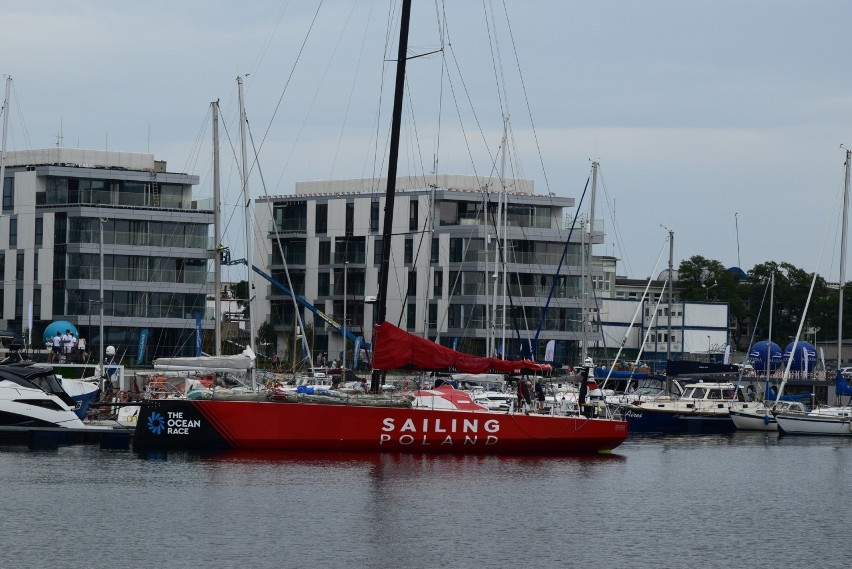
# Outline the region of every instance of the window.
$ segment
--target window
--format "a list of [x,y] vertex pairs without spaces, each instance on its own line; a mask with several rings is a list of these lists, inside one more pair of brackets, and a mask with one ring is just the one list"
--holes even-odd
[[39,247],[43,245],[43,217],[39,217],[35,219],[35,246]]
[[25,257],[23,252],[19,252],[16,256],[16,280],[21,282],[24,278],[24,267]]
[[[4,281],[5,279],[5,252],[0,252],[0,282]],[[2,294],[0,294],[0,297],[2,297]],[[2,315],[2,312],[0,312],[0,315]]]
[[17,218],[12,217],[14,218],[10,218],[9,229],[9,247],[17,247],[18,227],[18,222]]
[[331,241],[321,241],[319,244],[318,261],[319,266],[331,264]]
[[318,280],[318,296],[329,296],[330,292],[330,273],[326,272],[322,272],[317,274]]
[[380,266],[381,264],[382,254],[383,242],[382,238],[376,238],[374,241],[374,266]]
[[379,232],[379,212],[380,212],[378,199],[371,200],[370,221],[370,232]]
[[352,236],[354,233],[354,203],[349,202],[346,203],[345,218],[345,236]]
[[33,292],[33,316],[34,320],[41,320],[41,289],[35,288]]
[[430,262],[431,264],[435,265],[439,264],[439,238],[433,237],[431,241]]
[[33,281],[34,283],[38,283],[39,275],[39,254],[37,250],[34,254],[34,272]]
[[428,318],[429,328],[433,329],[437,328],[437,322],[438,308],[437,304],[431,303],[428,308]]
[[316,234],[327,234],[328,206],[327,202],[322,204],[316,204],[316,208],[315,211],[316,215],[315,226],[315,230]]
[[15,319],[23,319],[23,289],[17,287],[15,297]]
[[443,275],[443,271],[437,268],[434,273],[433,280],[433,296],[437,298],[442,296]]
[[404,253],[404,263],[409,264],[413,263],[413,238],[406,238],[404,248],[405,246]]
[[416,303],[411,303],[407,304],[406,317],[407,320],[406,325],[409,329],[414,329],[416,321]]
[[418,215],[419,211],[419,204],[417,198],[411,198],[409,204],[409,231],[415,231],[419,229]]
[[6,212],[14,210],[14,177],[6,177],[3,182],[2,199],[2,210]]
[[408,273],[407,291],[407,295],[412,298],[416,298],[416,294],[417,292],[416,288],[417,282],[417,274],[414,270]]

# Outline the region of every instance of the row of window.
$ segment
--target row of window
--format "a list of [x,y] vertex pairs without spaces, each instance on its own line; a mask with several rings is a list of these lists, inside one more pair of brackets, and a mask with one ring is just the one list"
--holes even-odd
[[[441,201],[438,205],[439,226],[474,225],[492,225],[496,223],[497,203],[489,200],[486,207],[485,202]],[[507,225],[528,228],[552,228],[553,207],[511,203],[507,205],[506,216]],[[278,232],[307,232],[307,217],[308,205],[306,201],[278,202],[273,207],[273,219]],[[319,235],[327,234],[328,226],[328,203],[316,203],[315,208],[315,233]],[[424,229],[420,224],[420,204],[416,197],[409,200],[408,231],[420,231]],[[377,233],[380,229],[380,199],[373,198],[370,205],[369,228],[370,233]],[[348,237],[354,234],[355,224],[355,204],[351,201],[345,204],[345,233]]]

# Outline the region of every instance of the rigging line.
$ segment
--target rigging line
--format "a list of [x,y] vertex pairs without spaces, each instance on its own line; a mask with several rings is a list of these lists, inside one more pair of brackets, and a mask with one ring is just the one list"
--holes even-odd
[[212,112],[209,105],[208,106],[201,127],[197,133],[186,159],[183,171],[187,172],[198,171],[194,169],[197,165],[199,160],[202,146],[202,142],[208,125],[212,117]]
[[28,152],[32,152],[33,149],[26,124],[25,115],[22,108],[21,99],[17,92],[16,86],[14,80],[11,81],[12,99],[14,101],[17,111],[23,134],[25,148]]
[[266,55],[279,26],[290,3],[289,0],[282,3],[266,37],[263,43],[259,54],[253,66],[250,74],[252,78],[256,77],[258,71],[262,62]]
[[311,22],[308,30],[304,37],[295,61],[292,66],[291,69],[269,121],[259,146],[258,151],[262,148],[268,135],[275,118],[283,101],[284,96],[298,64],[305,49],[306,44],[313,28],[320,10],[323,4],[323,0],[320,0]]
[[[470,93],[461,71],[461,67],[452,48],[452,44],[450,41],[450,53],[457,72],[470,109],[488,155],[492,166],[492,170],[496,170],[497,156],[491,153],[490,147],[472,101]],[[449,83],[452,91],[457,113],[469,154],[471,153],[470,146],[466,131],[464,128],[460,108],[451,76],[448,75]],[[470,155],[472,165],[476,173],[473,156]],[[448,37],[450,32],[447,32]]]
[[[630,323],[621,341],[612,365],[610,365],[609,370],[605,379],[604,384],[608,381],[625,346],[630,333],[638,317],[649,291],[653,277],[649,277],[642,295],[637,305]],[[663,255],[666,246],[668,242],[668,236],[664,240],[659,252],[658,257],[652,270],[652,275],[657,273],[657,268]]]
[[516,44],[513,33],[510,19],[508,15],[508,8],[506,7],[505,0],[503,0],[504,12],[506,15],[507,25],[518,71],[521,81],[521,85],[531,126],[545,183],[545,187],[550,194],[551,192],[548,174],[544,163],[539,138],[533,117],[523,74],[521,67]]
[[599,167],[599,176],[606,201],[607,206],[612,224],[614,236],[614,239],[618,244],[624,258],[622,260],[626,267],[628,276],[633,274],[633,273],[626,250],[625,244],[615,217],[615,208],[613,207],[605,180],[602,168]]
[[[489,3],[491,11],[489,19],[489,11],[487,8],[486,0],[482,0],[483,8],[485,15],[486,27],[491,57],[492,69],[494,73],[495,86],[497,90],[501,113],[505,117],[508,113],[508,98],[505,92],[505,81],[502,68],[499,46],[496,33],[496,24],[494,20],[493,9],[493,4]],[[495,28],[493,37],[492,34],[492,26]]]
[[[356,80],[359,75],[360,69],[362,63],[365,47],[368,35],[368,26],[365,24],[361,43],[352,79],[349,90],[349,95],[345,109],[337,144],[332,160],[332,167],[329,175],[329,179],[333,179],[335,169],[340,152],[347,123],[352,103],[356,85]],[[373,10],[374,2],[371,2],[369,11],[367,15],[367,22],[370,21]],[[352,11],[355,8],[355,3],[352,3]],[[350,10],[350,15],[347,19],[347,23],[351,16],[352,12]]]
[[[571,228],[565,242],[558,266],[555,274],[551,282],[551,288],[544,306],[542,308],[534,339],[534,350],[537,350],[537,344],[541,329],[545,321],[546,314],[556,285],[557,279],[567,253],[572,233],[576,224],[577,215],[572,222]],[[587,191],[591,177],[588,177],[579,202],[577,206],[577,211],[579,212]]]
[[[755,340],[758,328],[757,324],[760,322],[760,318],[770,290],[772,279],[767,277],[767,281],[763,296],[755,322],[749,342],[749,347],[744,356],[742,361],[743,365],[740,366],[737,384],[737,390],[739,390],[745,369],[745,363],[747,363],[750,356],[750,352]],[[769,343],[771,339],[767,343],[767,365],[770,361],[771,347]],[[767,373],[767,383],[769,378]]]
[[[232,139],[229,131],[226,122],[222,120],[222,126],[229,144],[233,156],[233,160],[232,164],[236,166],[237,171],[241,173],[242,166],[241,161],[237,158],[237,154],[233,139]],[[235,215],[237,214],[238,209],[237,207],[233,207],[227,220],[224,224],[222,234],[224,236],[231,224]],[[239,186],[243,186],[241,182]],[[240,178],[242,181],[242,176]],[[221,244],[216,244],[217,246]]]
[[[302,313],[299,309],[289,272],[277,224],[275,222],[275,236],[287,280],[288,286],[292,293],[291,297],[293,302],[294,312],[302,329],[302,346],[308,357],[310,368],[314,367],[312,354],[307,341],[306,327]],[[254,155],[254,161],[257,165],[257,169],[264,195],[266,199],[271,219],[275,219],[272,203],[267,188],[258,157],[258,149],[255,145],[251,129],[247,128]],[[257,223],[253,224],[254,240],[265,243],[265,239]],[[248,267],[249,274],[248,283],[248,298],[249,304],[252,297],[251,282],[252,284],[251,274],[255,267]],[[247,243],[246,247],[252,247],[254,243]],[[294,353],[293,362],[296,366],[296,358]],[[254,330],[249,330],[249,334],[254,334]],[[250,210],[246,215],[251,215]],[[345,347],[345,336],[344,338],[344,349]],[[251,303],[248,308],[251,310]],[[347,326],[344,321],[344,328]]]
[[[276,184],[276,188],[280,186],[292,160],[305,129],[311,116],[312,111],[316,104],[330,71],[332,63],[342,43],[345,36],[345,32],[351,22],[351,16],[356,4],[353,4],[346,21],[346,25],[340,35],[328,59],[321,78],[314,92],[313,98],[308,108],[302,115],[302,121],[296,134],[295,139],[285,160]],[[345,119],[341,129],[340,139],[342,139],[345,126]],[[262,147],[266,138],[266,133],[264,139],[258,149],[258,154]],[[332,165],[336,164],[337,156],[336,152]],[[267,128],[267,135],[271,126],[271,121]],[[349,108],[347,105],[347,116]],[[351,105],[351,95],[349,103]],[[340,142],[337,144],[339,149]],[[290,80],[288,77],[288,85]]]

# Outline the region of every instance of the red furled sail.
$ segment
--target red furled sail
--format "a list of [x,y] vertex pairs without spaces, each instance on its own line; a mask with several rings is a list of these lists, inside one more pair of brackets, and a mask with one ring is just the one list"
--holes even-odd
[[456,351],[410,333],[386,321],[376,325],[373,366],[375,370],[386,371],[395,369],[412,368],[423,370],[438,370],[451,369],[467,373],[484,373],[490,370],[503,373],[542,372],[550,369],[549,364],[541,364],[528,360],[506,360],[470,355]]

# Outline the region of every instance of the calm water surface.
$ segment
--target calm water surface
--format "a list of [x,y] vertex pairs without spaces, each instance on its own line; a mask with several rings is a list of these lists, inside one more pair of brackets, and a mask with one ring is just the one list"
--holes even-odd
[[201,567],[289,568],[364,567],[397,568],[468,567],[736,567],[767,568],[848,566],[847,543],[852,524],[849,506],[852,470],[852,440],[780,438],[776,435],[740,433],[724,436],[631,439],[610,456],[553,459],[491,457],[234,454],[207,456],[178,453],[144,455],[80,446],[48,450],[0,447],[1,568],[164,568]]

